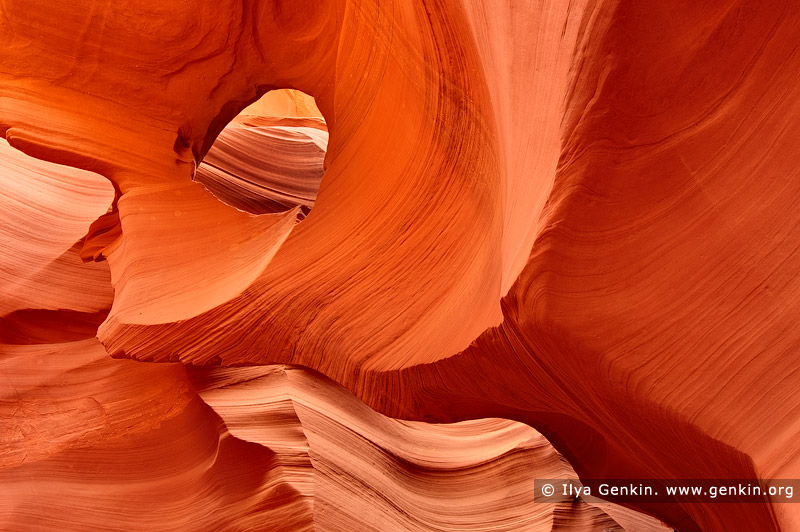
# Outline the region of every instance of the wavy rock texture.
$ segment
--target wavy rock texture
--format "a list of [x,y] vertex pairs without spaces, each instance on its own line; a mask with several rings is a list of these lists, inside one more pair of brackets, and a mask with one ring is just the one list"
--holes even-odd
[[323,162],[328,140],[327,131],[323,119],[251,117],[232,123],[243,127],[228,127],[222,132],[193,177],[224,202],[240,210],[255,214],[282,212],[301,205],[301,212],[305,217],[313,206],[324,171]]
[[[665,530],[656,520],[614,505],[534,503],[530,480],[536,476],[576,478],[570,466],[539,433],[527,426],[507,420],[485,420],[447,425],[400,421],[379,415],[336,383],[306,370],[277,366],[223,369],[187,368],[179,364],[150,364],[111,359],[93,335],[108,312],[25,309],[6,314],[0,321],[0,374],[4,383],[0,398],[0,527],[5,530],[361,530],[624,530]],[[88,263],[80,269],[58,258],[48,267],[58,277],[76,271],[90,277],[107,263]],[[110,278],[94,286],[111,300]]]
[[[576,478],[574,471],[541,434],[521,423],[496,419],[441,425],[395,420],[376,413],[343,388],[318,373],[284,366],[214,369],[111,359],[95,337],[98,325],[108,316],[114,296],[109,268],[115,256],[97,242],[115,241],[109,220],[117,220],[113,189],[99,176],[37,161],[7,147],[0,158],[9,168],[3,201],[21,211],[5,226],[7,246],[16,246],[30,267],[9,273],[3,288],[13,305],[0,316],[0,521],[2,530],[463,530],[549,531],[666,530],[658,520],[616,505],[575,501],[557,504],[535,503],[531,483],[535,477]],[[251,195],[233,192],[224,198],[239,201],[250,198],[277,211],[313,204],[313,185],[304,197],[284,193],[285,204],[275,207],[276,187],[296,191],[286,164],[287,181],[274,180],[281,170],[236,156],[236,148],[248,143],[274,154],[295,143],[309,171],[298,174],[297,183],[318,183],[324,154],[324,124],[278,120],[244,116],[224,133],[208,158],[218,162],[219,178],[204,185],[227,192],[258,184]],[[39,195],[19,194],[13,185],[48,186],[52,180],[60,186]],[[54,250],[26,239],[25,224]],[[52,210],[70,226],[38,219]],[[88,231],[59,256],[60,249]],[[75,175],[73,182],[58,182],[65,175]]]
[[100,175],[33,159],[12,148],[4,141],[0,141],[0,211],[4,214],[0,219],[0,241],[4,247],[0,257],[0,285],[3,297],[0,301],[0,315],[27,308],[55,310],[66,309],[82,312],[92,312],[109,308],[113,295],[105,288],[110,279],[107,266],[84,267],[74,244],[86,234],[89,224],[107,212],[114,197],[113,187]]
[[256,370],[192,371],[192,378],[206,404],[193,391],[181,365],[151,365],[110,359],[94,338],[54,344],[4,345],[0,365],[13,393],[3,395],[4,426],[0,467],[0,526],[7,530],[524,530],[621,530],[620,522],[636,530],[665,530],[654,520],[619,507],[602,509],[586,503],[534,504],[530,484],[531,475],[575,476],[571,469],[542,436],[527,426],[501,419],[440,426],[394,420],[375,413],[342,388],[321,377],[301,370],[274,366]]
[[[160,3],[136,0],[112,8],[94,0],[69,5],[31,0],[2,4],[0,125],[10,145],[36,157],[82,170],[46,170],[42,162],[17,169],[31,188],[41,181],[62,204],[80,198],[80,217],[71,219],[54,205],[39,205],[24,186],[3,199],[2,243],[34,266],[2,259],[10,337],[48,339],[41,323],[57,324],[53,352],[86,350],[111,365],[86,333],[102,318],[97,334],[106,352],[131,368],[182,372],[180,365],[142,365],[150,361],[197,366],[300,365],[325,374],[383,415],[420,422],[452,422],[490,418],[512,419],[538,429],[584,478],[795,478],[800,476],[797,439],[799,257],[797,139],[800,127],[798,11],[787,1],[668,2],[657,5],[626,0],[489,4],[476,0]],[[384,424],[372,412],[330,414],[300,386],[292,407],[306,437],[275,418],[289,405],[276,391],[309,375],[291,368],[277,385],[273,369],[192,369],[196,410],[171,429],[182,435],[204,419],[206,445],[257,446],[231,452],[231,464],[210,471],[192,496],[207,497],[214,517],[269,518],[254,511],[271,498],[260,489],[288,482],[285,516],[320,521],[316,508],[342,508],[348,480],[338,485],[323,473],[295,481],[280,455],[338,465],[342,478],[358,478],[363,494],[397,493],[391,503],[420,512],[384,527],[450,526],[467,520],[469,492],[445,508],[421,486],[425,475],[448,477],[447,469],[405,475],[408,485],[394,486],[338,457],[333,441],[351,441],[354,457],[371,456],[384,468],[405,453],[401,428],[393,437],[370,433],[374,448],[349,433]],[[793,504],[675,504],[637,504],[636,508],[680,530],[790,530],[800,527],[800,514]],[[195,473],[209,454],[179,449],[163,489],[176,497],[188,494],[168,484]],[[600,508],[555,509],[552,528],[569,530],[603,521]],[[83,303],[62,303],[109,272],[99,265],[78,268],[75,256],[108,262],[114,295],[90,294]],[[63,437],[47,432],[9,447],[8,456],[49,456]],[[275,459],[249,497],[226,471],[247,471],[247,462],[266,462],[265,448]],[[293,88],[314,96],[316,104],[295,92],[275,93],[223,131],[238,113],[275,88]],[[505,442],[501,422],[476,421],[463,426]],[[508,503],[506,512],[485,509],[494,526],[512,526],[518,507]],[[62,234],[28,239],[19,227],[45,227],[54,217]],[[303,490],[322,484],[310,514],[302,511]],[[10,349],[9,360],[42,351],[29,347]],[[68,407],[91,427],[91,408]],[[488,477],[479,483],[487,499],[497,495]],[[135,441],[130,436],[108,455],[119,456]],[[95,313],[88,326],[66,312]],[[502,477],[509,487],[517,481],[508,462]],[[263,415],[276,432],[249,425]],[[483,448],[464,462],[477,469]],[[20,368],[10,384],[25,387]],[[385,421],[415,433],[412,424]],[[261,526],[232,520],[231,527]],[[171,498],[174,509],[191,502]]]
[[632,530],[665,530],[656,520],[614,505],[603,509],[579,500],[568,504],[534,504],[530,483],[533,477],[575,478],[573,470],[542,436],[526,425],[506,420],[492,419],[441,425],[395,420],[376,413],[348,392],[323,376],[298,368],[275,366],[264,368],[237,368],[214,370],[191,368],[190,377],[201,398],[218,412],[233,435],[247,441],[259,443],[314,470],[306,479],[305,489],[314,496],[314,524],[321,530],[560,530],[622,530],[621,522]]

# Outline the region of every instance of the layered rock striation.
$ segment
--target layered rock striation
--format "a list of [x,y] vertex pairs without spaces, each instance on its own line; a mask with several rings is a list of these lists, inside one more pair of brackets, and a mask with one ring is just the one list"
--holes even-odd
[[[514,420],[539,430],[582,478],[721,479],[797,478],[798,296],[797,131],[800,127],[797,10],[784,1],[673,2],[655,5],[620,0],[489,4],[477,0],[165,3],[137,0],[113,8],[92,0],[70,5],[30,0],[1,7],[0,128],[9,144],[0,151],[3,172],[0,273],[6,372],[9,393],[3,475],[36,461],[43,477],[107,487],[110,500],[132,500],[114,479],[136,460],[128,450],[152,448],[151,458],[176,469],[156,475],[176,528],[197,526],[193,503],[208,509],[210,522],[246,529],[295,517],[288,527],[369,527],[349,480],[373,498],[378,529],[534,525],[568,530],[595,527],[614,512],[581,504],[570,510],[511,503],[523,484],[559,462],[537,435]],[[624,503],[679,530],[793,530],[800,522],[793,504]],[[91,373],[118,374],[136,397],[180,394],[139,408],[102,395],[115,385]],[[344,392],[342,386],[384,417],[356,402],[342,412],[324,401]],[[455,473],[435,447],[458,448],[467,449]],[[96,456],[73,454],[69,441],[114,461],[95,476]],[[117,408],[141,410],[120,422],[99,420]],[[15,494],[5,515],[34,515]],[[533,458],[519,475],[509,451]],[[99,387],[95,395],[74,392],[86,378]],[[251,463],[261,464],[261,482],[247,483]],[[39,408],[60,413],[46,429]],[[436,440],[425,453],[406,441]],[[486,437],[487,447],[468,445],[474,432]],[[181,451],[182,435],[202,443]],[[450,494],[442,486],[463,483],[464,491]],[[353,454],[339,457],[336,444],[347,445]],[[356,465],[371,455],[374,470]],[[419,423],[457,423],[448,429]]]

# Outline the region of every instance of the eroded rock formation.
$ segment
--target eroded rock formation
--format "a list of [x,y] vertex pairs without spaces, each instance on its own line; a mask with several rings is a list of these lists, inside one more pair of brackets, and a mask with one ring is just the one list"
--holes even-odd
[[[0,528],[7,530],[451,530],[624,530],[665,530],[658,521],[622,507],[580,501],[555,504],[535,503],[530,480],[536,477],[576,478],[571,467],[536,430],[520,423],[495,419],[441,425],[395,420],[376,413],[343,388],[319,374],[298,368],[279,366],[216,369],[111,359],[95,337],[98,325],[106,318],[113,295],[107,262],[82,264],[79,257],[80,242],[64,253],[28,259],[44,266],[31,274],[24,302],[0,318],[0,420]],[[78,220],[82,213],[105,212],[102,205],[74,203],[63,205],[63,218]],[[71,235],[40,222],[38,235],[51,244]],[[37,162],[13,152],[7,155],[26,169]],[[98,201],[111,202],[113,194],[98,186]],[[56,289],[65,278],[73,282],[62,290]],[[45,207],[30,198],[27,207]],[[27,239],[17,241],[24,253]],[[89,181],[98,176],[76,174]],[[42,196],[51,203],[58,195]],[[88,216],[81,231],[89,230]]]
[[[491,3],[472,0],[162,3],[139,0],[113,6],[90,0],[71,5],[29,0],[1,5],[0,125],[10,145],[42,161],[2,148],[2,297],[5,379],[3,464],[12,485],[16,474],[85,484],[87,494],[106,493],[107,508],[148,497],[142,486],[117,484],[143,459],[166,498],[157,503],[176,528],[328,527],[439,528],[475,523],[514,529],[513,523],[569,530],[594,529],[621,511],[639,528],[653,523],[625,509],[527,507],[499,500],[560,460],[532,430],[499,418],[525,423],[541,432],[583,478],[798,478],[797,421],[799,268],[797,138],[800,127],[798,10],[781,1]],[[634,506],[680,530],[790,530],[800,525],[797,509],[766,502],[746,505],[667,503]],[[405,442],[427,439],[454,451],[471,430],[484,433],[487,447],[465,445],[462,466],[476,469],[473,477],[452,471],[442,454]],[[35,511],[20,484],[4,510],[12,529]],[[103,515],[81,513],[87,502],[73,501],[64,515],[100,528]],[[374,500],[375,524],[347,489],[355,481]],[[315,103],[295,92],[274,93],[224,129],[240,111],[278,87],[314,95]],[[515,448],[530,460],[520,475],[506,454]],[[38,508],[66,500],[55,488]],[[445,429],[418,422],[466,422]],[[460,495],[441,487],[465,481]],[[374,455],[374,471],[356,464]],[[499,507],[474,505],[479,494]],[[327,379],[347,388],[383,418]],[[76,391],[90,380],[97,392]],[[491,461],[497,475],[479,473]]]

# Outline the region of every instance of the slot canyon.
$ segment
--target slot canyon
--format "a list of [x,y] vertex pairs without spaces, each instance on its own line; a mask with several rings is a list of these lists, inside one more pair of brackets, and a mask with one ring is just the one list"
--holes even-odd
[[604,493],[545,498],[541,482],[559,478],[581,485],[627,479],[664,485],[687,481],[799,485],[800,451],[800,6],[788,0],[528,0],[181,0],[1,0],[0,10],[0,531],[238,531],[747,532],[800,530],[800,506],[771,492],[745,500],[628,497]]

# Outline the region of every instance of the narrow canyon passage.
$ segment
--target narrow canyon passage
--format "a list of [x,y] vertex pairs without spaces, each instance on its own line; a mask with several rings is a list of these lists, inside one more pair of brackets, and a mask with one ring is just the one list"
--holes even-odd
[[763,484],[799,477],[798,432],[800,257],[798,156],[800,11],[787,1],[666,2],[658,5],[622,0],[487,3],[476,0],[130,2],[17,0],[0,4],[0,310],[0,528],[14,530],[630,530],[728,531],[795,530],[800,524],[797,506],[770,496],[724,504],[712,500],[595,498],[543,502],[534,489],[541,478],[634,479],[665,484],[686,478]]

